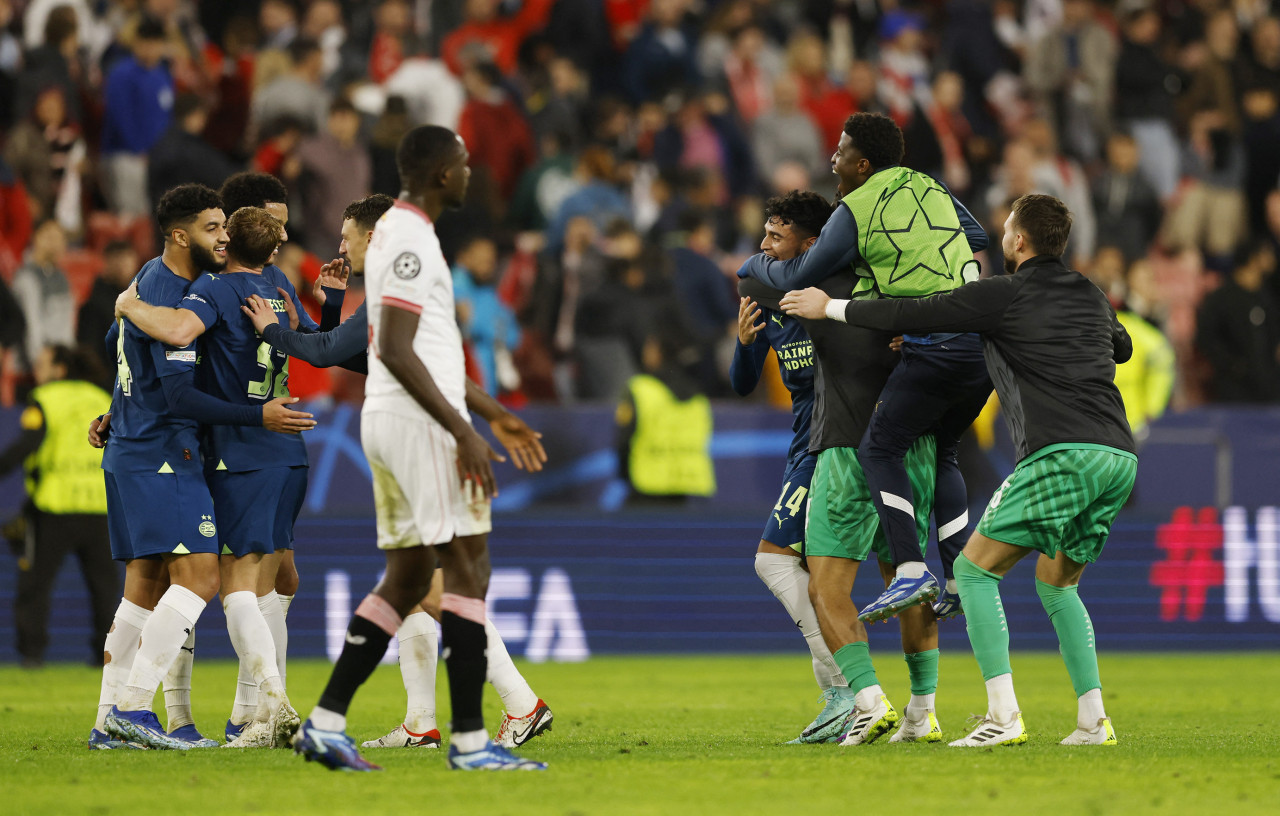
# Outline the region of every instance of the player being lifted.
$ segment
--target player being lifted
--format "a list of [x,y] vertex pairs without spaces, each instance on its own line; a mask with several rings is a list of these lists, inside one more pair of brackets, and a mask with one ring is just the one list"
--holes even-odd
[[[860,276],[852,298],[900,298],[952,290],[978,275],[972,252],[987,247],[987,233],[943,185],[927,175],[900,166],[904,153],[903,133],[888,116],[860,112],[847,119],[832,161],[842,199],[810,251],[787,262],[756,255],[739,270],[783,291],[812,285],[851,265]],[[857,453],[889,544],[897,575],[885,592],[862,610],[860,617],[868,622],[885,619],[908,607],[933,600],[941,589],[928,571],[915,539],[915,502],[904,458],[913,441],[929,432],[937,439],[936,519],[947,590],[935,608],[942,618],[960,613],[950,570],[968,527],[967,494],[955,455],[960,437],[981,410],[991,391],[979,337],[971,333],[907,334],[901,343],[902,362],[889,378]]]
[[[439,621],[443,576],[436,570],[428,596],[406,616],[397,633],[400,669],[408,698],[404,722],[383,737],[363,743],[361,747],[440,747],[441,738],[435,720],[435,682],[439,648],[435,621]],[[367,373],[368,328],[367,301],[362,302],[350,318],[331,331],[308,334],[283,327],[266,301],[254,296],[243,309],[268,344],[318,367],[338,365],[360,373]],[[487,654],[487,678],[501,697],[506,710],[494,741],[513,748],[551,727],[552,713],[515,667],[495,626],[486,616]],[[540,470],[545,459],[538,434],[467,380],[467,407],[486,418],[494,435],[505,445],[516,467],[533,472]],[[338,261],[348,266],[352,276],[363,276],[367,249],[377,222],[396,201],[387,195],[378,194],[350,203],[344,212]],[[345,294],[340,287],[326,292],[326,305],[341,305]],[[530,712],[513,716],[511,712]]]
[[885,301],[834,300],[816,288],[788,294],[782,304],[788,313],[887,330],[924,332],[975,331],[983,336],[997,389],[1017,450],[1018,462],[1013,473],[999,486],[955,566],[970,640],[988,689],[989,707],[985,719],[965,738],[950,744],[962,747],[1025,743],[1027,735],[1012,684],[1008,628],[998,584],[1017,562],[1034,551],[1039,553],[1035,571],[1036,589],[1059,639],[1060,649],[1078,699],[1077,729],[1061,741],[1067,745],[1115,745],[1116,735],[1103,707],[1092,623],[1077,590],[1084,568],[1099,557],[1111,525],[1132,489],[1136,472],[1136,450],[1119,392],[1114,385],[1115,366],[1130,358],[1133,345],[1104,294],[1085,277],[1062,263],[1072,219],[1063,202],[1043,194],[1019,197],[1005,223],[1002,247],[1007,274],[969,284],[956,291],[928,298]]
[[[270,434],[251,428],[214,426],[209,429],[205,457],[206,478],[216,507],[221,507],[223,521],[221,573],[223,604],[231,640],[242,663],[251,669],[259,695],[251,725],[227,744],[236,747],[261,747],[286,744],[300,721],[288,702],[272,631],[258,598],[273,592],[281,552],[292,544],[292,527],[306,492],[306,449],[301,437]],[[203,335],[201,363],[197,370],[197,381],[203,391],[245,405],[255,405],[287,395],[287,357],[260,343],[251,324],[240,312],[240,306],[250,294],[268,295],[285,316],[278,288],[295,297],[282,272],[267,265],[286,236],[282,222],[262,208],[242,207],[228,220],[227,269],[220,275],[204,275],[192,285],[180,309],[160,309],[126,299],[117,307],[143,330],[163,340],[190,340]]]
[[[195,623],[206,602],[218,592],[218,541],[212,502],[202,472],[197,423],[246,425],[293,433],[315,425],[308,415],[284,407],[295,400],[277,399],[258,406],[233,405],[194,389],[195,348],[163,346],[122,320],[107,335],[117,354],[117,375],[111,412],[91,427],[91,443],[107,447],[103,460],[108,492],[108,517],[114,558],[126,562],[126,588],[105,648],[103,680],[98,719],[90,738],[90,748],[117,747],[130,743],[157,748],[184,748],[217,744],[200,736],[191,719],[189,694]],[[201,271],[218,271],[225,266],[227,236],[221,201],[215,192],[200,185],[184,185],[167,192],[157,205],[157,218],[165,237],[164,254],[143,266],[133,290],[145,301],[158,306],[177,306]],[[167,735],[148,708],[163,677],[169,721]]]
[[440,603],[443,644],[454,718],[447,762],[452,769],[541,770],[546,765],[518,758],[490,741],[483,724],[482,699],[486,668],[485,597],[489,578],[487,536],[490,529],[489,498],[496,493],[490,461],[501,459],[471,426],[461,337],[456,320],[451,278],[432,225],[444,210],[463,203],[470,175],[466,146],[450,129],[425,125],[406,133],[396,151],[403,192],[396,204],[378,223],[366,257],[366,287],[372,344],[360,435],[373,475],[379,547],[385,551],[387,568],[381,583],[358,606],[347,631],[346,643],[319,703],[296,737],[297,752],[332,768],[377,769],[359,755],[345,731],[347,709],[357,689],[372,673],[405,618],[428,592],[437,560],[443,568],[444,590]]
[[[743,397],[752,392],[758,383],[770,348],[776,353],[783,382],[792,396],[793,435],[782,479],[783,489],[762,533],[755,557],[755,572],[784,607],[809,645],[814,674],[822,693],[823,709],[793,743],[814,743],[838,740],[843,723],[854,707],[854,696],[823,638],[809,594],[809,575],[802,559],[808,492],[817,457],[809,451],[810,425],[814,404],[814,373],[812,344],[800,322],[773,309],[761,308],[749,297],[740,298],[737,346],[730,370],[730,381],[734,391]],[[815,192],[790,191],[787,195],[770,199],[765,206],[765,236],[760,247],[767,256],[785,261],[811,248],[831,212],[831,203]]]

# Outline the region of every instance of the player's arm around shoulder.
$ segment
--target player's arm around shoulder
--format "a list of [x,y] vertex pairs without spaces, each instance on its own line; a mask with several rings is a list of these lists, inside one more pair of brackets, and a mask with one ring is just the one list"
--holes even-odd
[[[127,319],[142,332],[155,339],[172,346],[181,348],[188,346],[207,329],[206,321],[188,306],[200,281],[209,276],[202,276],[191,288],[181,302],[182,308],[149,303],[139,295],[137,281],[133,283],[117,297],[115,315]],[[208,301],[197,295],[201,304],[208,306]]]

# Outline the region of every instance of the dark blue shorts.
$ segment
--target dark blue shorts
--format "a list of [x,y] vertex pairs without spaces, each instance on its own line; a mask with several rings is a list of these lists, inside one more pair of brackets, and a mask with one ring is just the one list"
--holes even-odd
[[791,548],[801,551],[803,545],[808,497],[812,477],[817,461],[817,455],[806,453],[798,459],[788,462],[783,478],[784,484],[778,501],[772,511],[761,536],[762,540],[783,548]]
[[124,561],[167,554],[219,553],[219,541],[211,496],[203,475],[196,473],[104,472],[107,500],[109,533],[112,556],[115,560]]
[[293,548],[293,527],[305,498],[308,470],[307,466],[269,468],[245,472],[213,471],[206,474],[214,505],[218,508],[221,530],[222,554],[240,557],[253,553],[266,554]]

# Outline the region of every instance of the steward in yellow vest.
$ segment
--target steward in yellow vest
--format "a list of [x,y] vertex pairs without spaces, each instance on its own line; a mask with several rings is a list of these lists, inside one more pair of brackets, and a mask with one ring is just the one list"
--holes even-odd
[[110,410],[111,396],[94,383],[96,361],[89,353],[64,346],[50,346],[43,349],[34,366],[37,386],[29,395],[28,404],[20,416],[21,434],[0,456],[0,477],[23,464],[28,501],[24,511],[25,529],[21,546],[15,616],[19,652],[26,666],[41,665],[49,641],[47,627],[54,580],[64,559],[70,553],[76,554],[91,595],[93,630],[90,640],[91,654],[100,662],[105,638],[113,617],[115,602],[120,593],[118,569],[111,559],[107,531],[105,482],[100,468],[101,452],[88,445],[85,429],[93,418]]

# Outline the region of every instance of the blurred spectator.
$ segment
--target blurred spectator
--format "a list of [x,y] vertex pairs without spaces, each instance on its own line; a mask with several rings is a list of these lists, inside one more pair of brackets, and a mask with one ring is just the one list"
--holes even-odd
[[1249,53],[1239,61],[1240,90],[1266,89],[1280,96],[1280,19],[1274,16],[1263,16],[1253,26]]
[[697,65],[702,76],[715,77],[723,74],[726,62],[732,52],[735,34],[747,26],[758,25],[751,0],[727,0],[716,4],[709,10],[699,33],[696,50]]
[[1218,110],[1206,110],[1195,115],[1191,121],[1187,149],[1184,153],[1184,163],[1190,182],[1167,216],[1162,242],[1171,249],[1198,248],[1219,264],[1226,263],[1234,249],[1244,237],[1246,229],[1245,203],[1241,190],[1244,179],[1245,161],[1241,147],[1226,128]]
[[412,11],[407,0],[381,0],[374,13],[375,31],[370,48],[367,74],[372,81],[380,84],[386,81],[401,65],[407,57],[419,50],[414,36]]
[[259,13],[259,26],[261,31],[263,49],[284,49],[292,45],[298,35],[297,6],[289,0],[263,0]]
[[35,98],[33,111],[11,133],[5,149],[5,156],[23,182],[36,207],[35,217],[39,219],[56,217],[72,235],[81,231],[81,171],[87,152],[79,127],[68,119],[63,90],[55,85],[45,89]]
[[633,103],[658,99],[675,90],[700,83],[700,75],[696,59],[696,35],[684,22],[689,0],[653,0],[649,6],[647,19],[628,47],[622,61],[623,86]]
[[1250,230],[1256,234],[1264,230],[1266,219],[1264,201],[1280,175],[1280,151],[1274,148],[1280,142],[1280,20],[1269,16],[1260,19],[1253,30],[1251,55],[1241,65],[1240,88],[1242,93],[1243,131],[1246,166],[1245,192]]
[[483,63],[494,63],[504,75],[515,71],[520,44],[532,33],[544,27],[552,10],[555,0],[524,0],[518,11],[509,16],[499,16],[499,0],[464,0],[462,23],[444,38],[441,45],[441,56],[451,71],[461,77],[468,67]]
[[[463,139],[471,155],[470,163],[473,171],[483,171],[496,199],[489,201],[490,211],[496,214],[505,211],[522,173],[534,164],[536,157],[532,133],[523,114],[500,84],[498,69],[490,62],[467,67],[463,74],[463,84],[468,94],[458,126],[458,133]],[[486,180],[481,178],[481,190]]]
[[923,52],[923,18],[912,12],[894,9],[885,13],[880,21],[879,32],[881,49],[880,76],[877,88],[877,96],[887,109],[887,113],[904,129],[915,114],[917,108],[928,109],[930,98],[928,63]]
[[720,394],[725,378],[718,363],[717,350],[730,336],[731,329],[736,328],[737,310],[732,287],[714,259],[716,252],[715,222],[705,213],[691,209],[680,217],[680,231],[671,236],[673,245],[668,251],[674,276],[674,292],[697,351],[697,359],[688,361],[688,366],[696,378],[703,393]]
[[261,132],[263,140],[253,157],[251,167],[254,171],[268,173],[282,179],[295,180],[300,172],[300,167],[297,151],[307,131],[307,127],[299,119],[286,115],[266,124]]
[[973,178],[969,163],[969,153],[974,134],[962,109],[964,98],[964,83],[959,74],[947,71],[938,73],[933,83],[931,104],[927,110],[928,120],[941,152],[941,178],[952,191],[958,195],[962,194],[970,188]]
[[[1119,321],[1127,331],[1133,344],[1133,355],[1128,361],[1116,367],[1115,382],[1122,395],[1130,428],[1139,440],[1145,438],[1149,424],[1162,416],[1170,401],[1175,380],[1176,364],[1174,349],[1159,328],[1130,306],[1123,294],[1124,288],[1122,279],[1119,295],[1112,297]],[[1143,260],[1132,264],[1127,277],[1133,278],[1147,262]],[[1123,258],[1119,269],[1124,273]]]
[[14,106],[19,73],[23,64],[22,48],[17,38],[9,29],[13,16],[13,6],[11,0],[0,0],[0,128],[9,128],[15,115]]
[[257,31],[251,19],[244,16],[236,16],[226,23],[220,48],[211,43],[206,44],[204,53],[207,69],[212,79],[212,91],[216,100],[210,112],[204,135],[210,144],[227,155],[243,159],[251,152],[252,145],[246,144],[255,65],[255,43]]
[[387,96],[384,110],[374,124],[369,136],[369,149],[371,165],[371,192],[398,197],[401,189],[395,154],[400,140],[412,127],[405,98],[397,95]]
[[349,40],[341,5],[337,0],[314,0],[306,8],[301,33],[303,37],[317,42],[322,52],[322,78],[331,88],[340,89],[348,82],[363,79],[363,73],[357,61],[356,52]]
[[166,45],[166,31],[158,21],[147,19],[139,23],[132,45],[132,54],[118,61],[108,75],[104,92],[105,108],[102,142],[104,189],[111,211],[121,215],[144,216],[150,212],[147,190],[147,154],[168,127],[174,100],[174,81],[164,60]]
[[335,235],[342,222],[342,213],[348,204],[367,195],[372,179],[371,161],[367,147],[360,139],[360,116],[352,104],[343,98],[332,103],[325,132],[303,140],[298,150],[301,172],[298,182],[300,208],[307,249],[318,256],[328,257],[333,251]]
[[14,277],[13,292],[26,319],[25,358],[29,367],[34,364],[41,350],[47,345],[74,345],[74,300],[68,280],[61,268],[67,248],[67,241],[64,231],[56,221],[49,219],[40,223],[35,230],[26,260]]
[[1237,251],[1233,271],[1223,285],[1205,297],[1198,311],[1195,345],[1208,362],[1211,370],[1209,387],[1212,398],[1218,402],[1265,403],[1280,401],[1280,313],[1266,281],[1275,271],[1276,257],[1268,243],[1248,242]]
[[116,364],[115,350],[106,348],[104,340],[110,327],[115,321],[114,311],[116,298],[129,284],[140,268],[137,252],[130,241],[116,239],[107,244],[103,251],[104,268],[95,280],[88,296],[78,311],[76,341],[79,346],[92,351],[99,359],[107,371],[114,371]]
[[1059,152],[1055,134],[1045,120],[1032,120],[1026,124],[1024,133],[1033,150],[1036,162],[1034,172],[1039,184],[1061,191],[1055,194],[1065,202],[1073,216],[1068,252],[1076,268],[1085,268],[1095,249],[1097,226],[1088,179],[1079,163]]
[[751,128],[753,150],[760,178],[767,178],[777,166],[786,161],[796,162],[814,177],[820,177],[829,171],[824,135],[820,134],[810,118],[799,106],[799,81],[788,73],[777,80],[773,90],[774,111],[769,116],[758,118]]
[[25,341],[25,319],[21,307],[4,278],[0,276],[0,358],[6,357],[10,349],[18,350],[23,348]]
[[208,107],[198,95],[186,93],[179,95],[174,104],[172,124],[151,150],[148,159],[148,196],[151,201],[158,202],[163,193],[181,184],[199,183],[214,189],[220,188],[223,181],[238,169],[227,157],[212,146],[203,136],[209,116]]
[[[139,26],[149,19],[160,23],[164,31],[165,46],[163,53],[176,86],[182,89],[199,92],[205,90],[207,76],[204,71],[197,40],[203,41],[203,35],[196,22],[191,16],[191,8],[175,0],[141,0],[137,8],[124,22],[117,31],[116,42],[131,50]],[[109,52],[104,59],[104,64],[109,66],[115,62]]]
[[539,138],[552,134],[563,134],[568,137],[569,145],[575,149],[580,149],[585,141],[586,110],[589,100],[589,80],[570,60],[555,57],[548,64],[548,83],[545,91],[528,100],[531,127]]
[[[55,86],[61,89],[69,118],[78,125],[83,119],[81,88],[87,82],[86,69],[81,51],[80,21],[92,18],[86,6],[79,14],[71,4],[43,4],[44,15],[33,15],[34,8],[28,8],[28,18],[39,17],[43,25],[34,29],[26,28],[28,47],[18,79],[14,108],[15,118],[23,116],[34,107],[37,96],[47,88]],[[40,39],[32,43],[32,34]]]
[[1126,259],[1132,260],[1145,255],[1160,226],[1162,211],[1159,200],[1154,190],[1144,177],[1138,173],[1139,158],[1137,142],[1127,133],[1117,131],[1111,135],[1106,144],[1107,167],[1096,179],[1093,186],[1093,205],[1098,221],[1098,244],[1119,247]]
[[787,52],[788,67],[798,80],[802,106],[810,116],[824,145],[839,135],[846,119],[855,108],[855,101],[847,90],[831,81],[828,71],[826,47],[821,38],[810,32],[801,32],[792,37]]
[[592,145],[581,152],[573,174],[576,189],[564,197],[546,232],[548,247],[556,251],[563,245],[567,225],[571,219],[580,216],[588,218],[598,230],[603,230],[613,219],[630,217],[630,202],[614,185],[615,167],[613,157],[606,149]]
[[4,158],[0,156],[0,281],[9,279],[18,266],[32,233],[32,215],[27,192],[21,180]]
[[[1264,233],[1276,256],[1280,259],[1280,189],[1273,189],[1266,198],[1265,206],[1266,228]],[[1280,276],[1272,275],[1269,279],[1273,296],[1280,304]]]
[[520,388],[520,380],[511,356],[521,342],[521,333],[511,309],[500,300],[495,284],[498,262],[497,249],[492,240],[477,236],[462,245],[453,268],[453,286],[461,330],[477,360],[483,380],[480,384],[485,391],[493,395],[515,392]]
[[406,100],[410,121],[414,124],[432,124],[457,130],[466,95],[461,81],[451,73],[442,61],[418,57],[405,61],[400,67],[386,82],[383,89],[388,96],[399,95]]
[[604,284],[607,259],[595,243],[598,232],[586,216],[577,216],[567,222],[563,246],[557,251],[546,249],[538,256],[536,277],[524,320],[538,341],[547,344],[555,367],[553,375],[558,393],[565,399],[574,396],[572,355],[575,347],[576,318],[580,301]]
[[723,84],[733,104],[734,109],[743,122],[749,125],[773,109],[774,83],[781,70],[781,61],[777,53],[769,47],[763,29],[758,25],[749,23],[732,32],[732,46],[722,65]]
[[314,40],[294,39],[288,47],[289,68],[287,72],[255,90],[252,101],[251,128],[255,129],[284,116],[292,116],[305,125],[310,133],[323,129],[329,105],[329,95],[323,86],[324,55],[320,47]]
[[1173,126],[1175,97],[1181,92],[1183,82],[1176,69],[1161,57],[1158,49],[1161,27],[1160,15],[1154,9],[1143,7],[1126,15],[1123,26],[1123,38],[1115,73],[1116,119],[1126,125],[1140,146],[1140,169],[1162,200],[1167,200],[1174,194],[1179,178],[1179,152]]
[[1241,123],[1236,76],[1241,62],[1237,54],[1239,36],[1234,13],[1227,9],[1222,9],[1209,16],[1205,43],[1207,52],[1203,61],[1191,77],[1186,92],[1177,100],[1181,123],[1187,124],[1194,116],[1206,111],[1216,112],[1220,127],[1236,139],[1241,132]]
[[575,159],[569,148],[569,136],[550,132],[539,139],[541,159],[521,177],[508,214],[510,223],[518,229],[544,231],[552,217],[557,214],[565,198],[579,188],[579,182],[574,180]]
[[1096,9],[1093,0],[1066,0],[1062,4],[1062,20],[1029,49],[1024,68],[1027,83],[1034,96],[1038,114],[1052,123],[1066,152],[1084,161],[1097,159],[1101,151],[1100,137],[1109,131],[1112,92],[1117,54],[1114,37],[1096,18]]

